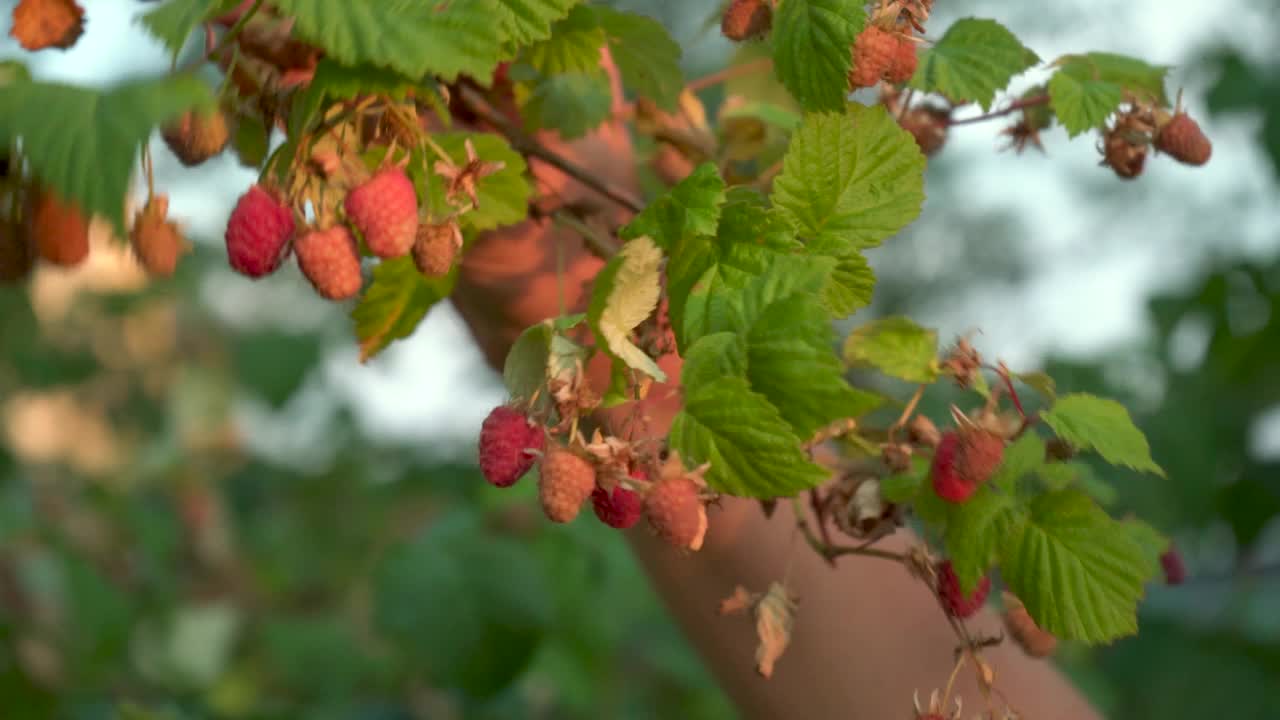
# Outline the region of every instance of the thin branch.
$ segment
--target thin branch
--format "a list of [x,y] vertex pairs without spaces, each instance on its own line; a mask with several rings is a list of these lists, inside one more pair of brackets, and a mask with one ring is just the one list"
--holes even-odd
[[547,148],[492,109],[479,93],[470,88],[461,87],[460,97],[468,109],[507,138],[517,151],[544,161],[633,213],[639,213],[644,206],[628,193],[593,175],[581,167]]
[[619,250],[619,246],[610,239],[597,231],[571,212],[563,209],[557,209],[550,214],[553,221],[581,235],[589,250],[602,259],[607,260],[615,256]]
[[695,93],[708,88],[735,78],[753,74],[771,68],[773,63],[771,58],[765,57],[736,65],[732,65],[717,71],[690,81],[685,85],[685,90]]
[[1046,94],[1030,98],[1021,99],[1013,102],[1004,108],[974,117],[957,120],[950,120],[946,123],[950,126],[972,124],[982,122],[1007,115],[1025,108],[1046,104],[1050,101],[1050,96]]
[[206,28],[206,50],[200,57],[184,66],[182,71],[187,71],[197,68],[205,62],[213,59],[227,49],[235,38],[264,4],[264,0],[255,0],[254,4],[232,25],[215,46],[208,48],[209,27]]

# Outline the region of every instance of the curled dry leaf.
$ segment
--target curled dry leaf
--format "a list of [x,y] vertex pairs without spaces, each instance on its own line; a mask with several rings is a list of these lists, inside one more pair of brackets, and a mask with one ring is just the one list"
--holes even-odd
[[784,584],[775,581],[755,608],[757,633],[759,640],[756,653],[756,669],[763,677],[768,678],[772,676],[775,664],[785,651],[790,641],[797,605]]
[[744,586],[737,585],[731,595],[721,600],[718,610],[718,614],[723,616],[733,614],[742,613],[752,607],[759,597],[758,594],[749,592]]

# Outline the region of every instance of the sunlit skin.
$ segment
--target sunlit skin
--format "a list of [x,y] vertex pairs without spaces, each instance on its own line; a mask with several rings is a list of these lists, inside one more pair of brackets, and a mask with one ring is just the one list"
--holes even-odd
[[[913,692],[924,698],[948,682],[956,640],[933,596],[898,564],[867,557],[843,558],[834,570],[796,536],[794,520],[785,504],[768,520],[754,501],[726,498],[710,509],[710,525],[704,546],[696,553],[680,553],[660,541],[642,523],[627,532],[632,548],[665,603],[742,714],[746,718],[911,718]],[[587,252],[579,235],[547,220],[532,220],[485,235],[467,252],[453,299],[491,365],[500,368],[509,347],[524,328],[559,312],[561,297],[569,310],[583,308],[593,278],[604,262]],[[996,673],[997,685],[1012,707],[1037,720],[1087,720],[1100,717],[1070,683],[1046,662],[1028,658],[1010,642],[984,653]],[[739,584],[762,591],[785,574],[800,603],[792,642],[768,681],[757,676],[754,665],[755,637],[750,622],[740,617],[719,618],[715,607]],[[550,132],[538,136],[545,145],[613,184],[637,190],[635,163],[626,129],[614,122],[577,141],[566,143]],[[593,191],[534,159],[531,165],[546,206],[561,203],[597,211],[618,225],[627,215]],[[638,410],[649,417],[648,436],[661,438],[679,406],[678,385],[656,385]],[[953,692],[963,697],[968,716],[986,707],[971,667],[961,670]],[[999,617],[988,609],[968,621],[973,632],[993,637],[1003,629]],[[880,544],[887,549],[903,550],[915,539],[904,530]],[[598,418],[612,428],[636,407],[627,405]],[[670,355],[659,360],[670,378],[679,379],[680,358]],[[605,387],[607,367],[598,362],[591,368],[598,387]],[[621,95],[614,75],[615,105]]]

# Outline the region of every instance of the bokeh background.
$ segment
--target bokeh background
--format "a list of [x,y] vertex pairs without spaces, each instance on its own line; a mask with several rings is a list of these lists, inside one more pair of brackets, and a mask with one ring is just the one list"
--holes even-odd
[[[173,280],[153,284],[102,234],[89,263],[72,273],[42,268],[28,288],[0,289],[0,718],[732,718],[735,713],[675,628],[618,535],[588,517],[562,528],[539,519],[531,482],[497,493],[481,482],[472,460],[478,423],[503,394],[450,307],[438,305],[415,335],[360,366],[344,310],[318,301],[293,267],[265,282],[249,283],[227,270],[219,239],[232,203],[254,177],[229,154],[191,171],[183,168],[155,141],[156,173],[197,248]],[[1176,538],[1192,575],[1183,587],[1153,586],[1141,613],[1142,634],[1098,650],[1066,645],[1057,662],[1113,718],[1280,718],[1280,138],[1280,12],[1269,1],[1074,0],[1043,3],[938,1],[932,31],[966,15],[999,18],[1044,58],[1083,49],[1119,52],[1174,66],[1170,81],[1215,143],[1212,162],[1198,170],[1155,158],[1138,181],[1125,184],[1099,166],[1091,140],[1049,131],[1044,155],[999,153],[998,122],[956,129],[928,169],[925,214],[910,230],[870,254],[881,279],[874,306],[858,317],[906,311],[950,338],[973,329],[978,349],[1021,370],[1046,368],[1063,388],[1116,395],[1133,409],[1170,477],[1165,481],[1099,469],[1116,488],[1112,511],[1139,513]],[[133,20],[146,6],[125,0],[85,0],[91,23],[73,51],[26,58],[36,78],[100,85],[167,70],[167,57]],[[688,77],[721,68],[733,52],[710,22],[716,0],[629,0],[615,4],[660,18],[685,45]],[[0,58],[22,54],[6,36]],[[0,2],[4,31],[14,1]],[[722,90],[704,96],[713,112]]]

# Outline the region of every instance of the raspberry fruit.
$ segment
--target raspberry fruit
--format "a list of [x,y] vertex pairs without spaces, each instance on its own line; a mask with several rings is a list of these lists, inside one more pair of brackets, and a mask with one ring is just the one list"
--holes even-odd
[[177,226],[167,219],[168,199],[167,195],[154,195],[136,215],[130,235],[133,249],[140,262],[150,275],[164,277],[172,276],[180,258],[187,250],[187,244]]
[[407,254],[415,242],[418,224],[418,203],[413,183],[402,169],[393,167],[382,170],[367,181],[350,191],[344,200],[344,208],[353,225],[362,235],[370,250],[379,257],[389,259]]
[[950,115],[948,111],[931,107],[917,107],[906,111],[898,120],[899,124],[910,133],[923,154],[927,156],[931,156],[937,153],[946,142]]
[[12,26],[9,33],[25,50],[36,51],[48,48],[68,49],[73,46],[83,32],[83,8],[72,0],[20,0],[12,12]]
[[225,115],[220,111],[216,110],[211,113],[186,112],[175,121],[162,128],[161,135],[168,147],[184,166],[190,167],[198,165],[223,151],[229,140],[229,129]]
[[1160,556],[1160,562],[1165,575],[1166,584],[1173,586],[1182,584],[1186,578],[1186,570],[1180,552],[1176,549],[1171,547]]
[[1002,594],[1006,607],[1002,618],[1009,633],[1026,654],[1035,658],[1043,658],[1053,654],[1057,645],[1057,638],[1037,625],[1020,600],[1008,592]]
[[539,480],[539,499],[545,514],[552,522],[565,523],[572,521],[595,489],[595,469],[588,460],[562,447],[555,447],[544,456],[541,462]]
[[1185,164],[1198,166],[1206,164],[1211,157],[1212,145],[1197,123],[1184,112],[1178,112],[1156,133],[1154,141],[1156,148],[1162,152]]
[[345,226],[337,225],[326,229],[310,231],[296,240],[294,246],[300,268],[319,295],[327,299],[337,301],[349,299],[359,293],[363,282],[358,248],[352,235]]
[[984,604],[990,589],[991,582],[988,576],[983,577],[976,588],[967,596],[961,591],[959,580],[955,573],[951,561],[942,561],[937,567],[938,577],[938,590],[939,596],[947,613],[956,618],[967,618],[975,614]]
[[1116,132],[1110,132],[1104,137],[1103,150],[1104,157],[1103,164],[1111,167],[1117,176],[1126,180],[1136,178],[1143,172],[1148,151],[1148,145],[1144,143],[1134,143],[1123,134]]
[[18,223],[5,222],[0,225],[0,284],[15,283],[25,278],[30,272],[34,264],[35,254],[25,231]]
[[1001,462],[1003,455],[1004,443],[1002,439],[990,432],[975,428],[948,432],[943,434],[934,454],[931,473],[933,486],[938,496],[952,503],[962,503],[968,500],[978,488],[989,479]]
[[874,25],[865,28],[856,38],[853,50],[853,67],[849,74],[849,82],[854,88],[863,87],[871,87],[877,84],[885,73],[893,65],[898,49],[896,36]]
[[723,16],[721,27],[723,35],[731,40],[740,41],[761,37],[770,30],[772,21],[772,6],[765,0],[733,0],[726,9]]
[[676,547],[697,550],[701,547],[707,527],[707,518],[704,505],[698,495],[698,485],[686,476],[674,476],[660,481],[650,488],[644,504],[644,511],[652,527],[665,541]]
[[896,43],[893,49],[892,59],[885,73],[885,79],[894,84],[900,84],[909,81],[916,71],[918,60],[916,44],[908,35],[894,35]]
[[289,243],[295,231],[295,223],[292,211],[279,202],[274,194],[258,185],[254,185],[239,199],[230,217],[225,235],[230,265],[236,271],[251,278],[260,278],[275,271],[290,251]]
[[42,258],[51,263],[66,267],[74,266],[84,261],[89,253],[89,225],[79,208],[72,204],[64,202],[50,190],[36,191],[28,216],[28,232]]
[[478,455],[481,472],[489,483],[497,487],[508,487],[516,483],[535,463],[535,455],[532,451],[541,451],[545,444],[545,436],[541,428],[534,424],[523,414],[508,406],[498,406],[493,409],[483,422],[479,440]]
[[592,494],[593,507],[597,517],[608,526],[618,529],[627,529],[635,525],[641,515],[643,507],[643,499],[639,493],[621,486],[616,486],[611,493],[597,486]]
[[415,265],[425,277],[443,277],[451,270],[462,243],[461,233],[456,221],[451,220],[444,223],[436,224],[423,223],[417,228],[415,241],[412,250],[412,254]]

